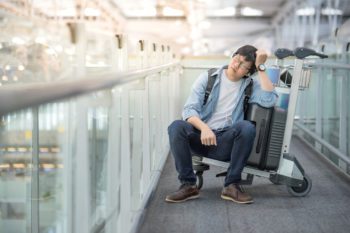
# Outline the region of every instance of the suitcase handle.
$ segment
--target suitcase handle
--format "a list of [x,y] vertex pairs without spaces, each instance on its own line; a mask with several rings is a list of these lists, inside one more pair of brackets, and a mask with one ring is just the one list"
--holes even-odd
[[264,131],[265,133],[265,126],[266,122],[264,118],[261,122],[259,133],[259,135],[256,148],[256,153],[260,153],[261,146],[263,139],[263,138],[265,134]]

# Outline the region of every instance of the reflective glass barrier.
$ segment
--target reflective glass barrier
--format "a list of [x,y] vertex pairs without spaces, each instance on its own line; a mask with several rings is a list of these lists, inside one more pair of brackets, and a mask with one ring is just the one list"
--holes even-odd
[[0,232],[13,233],[37,232],[48,233],[103,232],[129,232],[137,223],[148,199],[154,188],[168,154],[167,126],[180,115],[178,100],[180,66],[174,65],[153,74],[128,83],[63,101],[51,103],[1,116],[0,137]]
[[297,124],[301,130],[299,135],[347,174],[350,174],[350,148],[349,144],[350,138],[350,96],[348,91],[350,88],[350,67],[346,61],[333,59],[324,60],[324,65],[321,64],[312,68],[312,74],[310,82],[310,88],[300,93],[298,103]]
[[28,109],[9,115],[1,117],[0,152],[0,228],[2,232],[5,228],[5,232],[26,232],[30,229],[31,209],[31,188],[32,148],[32,140],[33,118],[31,110]]

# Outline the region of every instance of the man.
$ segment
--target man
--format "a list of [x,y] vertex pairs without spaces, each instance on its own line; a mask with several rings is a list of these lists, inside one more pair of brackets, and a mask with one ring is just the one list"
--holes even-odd
[[265,107],[270,107],[274,105],[277,99],[277,95],[272,84],[265,71],[265,64],[267,57],[265,52],[249,45],[245,45],[234,53],[228,66],[222,67],[212,74],[217,76],[210,94],[204,106],[203,102],[208,81],[208,72],[201,74],[194,84],[190,95],[183,109],[183,120],[175,120],[168,129],[171,151],[174,157],[178,178],[182,184],[178,190],[166,197],[166,202],[181,202],[199,197],[199,191],[196,185],[196,177],[193,171],[192,164],[191,151],[206,157],[218,160],[230,162],[221,196],[224,199],[240,203],[253,203],[253,198],[242,190],[239,184],[241,180],[241,174],[252,148],[255,136],[255,126],[249,121],[244,120],[243,106],[244,102],[244,92],[250,81],[253,74],[258,72],[258,78],[253,80],[252,93],[249,102],[259,104]]

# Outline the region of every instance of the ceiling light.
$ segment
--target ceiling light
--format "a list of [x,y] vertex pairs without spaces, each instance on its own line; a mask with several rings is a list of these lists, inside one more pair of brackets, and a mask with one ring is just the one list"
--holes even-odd
[[46,42],[46,38],[42,37],[39,37],[35,38],[35,43],[40,44],[45,44]]
[[57,11],[57,16],[66,17],[72,17],[76,15],[76,11],[75,8],[68,8],[61,10]]
[[179,20],[176,20],[175,23],[176,26],[180,27],[182,24],[183,23]]
[[207,14],[208,16],[217,17],[227,17],[234,16],[236,13],[236,9],[233,7],[225,7],[227,8],[212,10],[208,11]]
[[202,34],[201,31],[195,28],[193,28],[190,34],[190,38],[193,40],[195,40],[201,38]]
[[41,165],[44,169],[54,169],[55,167],[55,165],[50,163],[45,163]]
[[25,147],[19,147],[17,148],[18,152],[27,152],[27,148]]
[[167,6],[163,8],[162,12],[163,16],[184,16],[184,12],[183,10],[175,9]]
[[192,24],[196,24],[197,21],[196,16],[197,15],[191,14],[187,16],[187,19],[188,23],[192,25]]
[[176,43],[180,44],[184,44],[188,42],[188,40],[185,36],[181,36],[183,37],[180,37],[175,40],[176,42]]
[[14,163],[12,166],[14,167],[12,168],[21,169],[25,168],[25,164],[21,163]]
[[305,7],[307,8],[302,8],[297,10],[296,13],[296,15],[303,16],[311,16],[315,14],[315,8],[309,7]]
[[75,52],[74,48],[67,48],[63,51],[68,55],[74,55],[75,53]]
[[0,164],[0,169],[10,168],[10,165],[8,164]]
[[100,10],[93,8],[85,8],[84,13],[85,16],[94,16],[96,17],[100,16]]
[[326,9],[322,9],[322,11],[321,11],[323,15],[343,15],[343,11],[338,9],[330,8],[324,8]]
[[263,11],[256,9],[248,7],[245,7],[241,9],[241,15],[246,16],[261,16],[263,15]]
[[129,9],[125,10],[125,14],[128,16],[135,17],[152,17],[157,15],[157,12],[155,7],[147,7],[149,8]]
[[13,37],[12,40],[13,43],[18,45],[22,45],[26,43],[25,42],[22,38],[18,37]]
[[53,48],[58,52],[62,52],[63,51],[63,47],[61,45],[57,45]]
[[46,50],[45,48],[45,52],[50,55],[56,55],[56,54],[55,50],[51,48],[47,48]]
[[181,51],[182,54],[189,54],[191,50],[189,47],[184,47],[186,48],[182,48]]
[[22,71],[26,68],[22,65],[19,65],[18,68],[18,70]]
[[39,150],[41,153],[48,153],[49,152],[49,148],[45,147],[40,147]]
[[206,21],[201,21],[199,24],[199,26],[200,28],[205,30],[210,28],[211,27],[211,23],[210,22],[205,20]]

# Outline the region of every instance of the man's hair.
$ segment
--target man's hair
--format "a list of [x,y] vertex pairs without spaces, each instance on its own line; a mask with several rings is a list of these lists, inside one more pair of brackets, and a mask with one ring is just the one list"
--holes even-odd
[[245,57],[245,61],[250,62],[252,62],[252,65],[250,69],[248,74],[251,75],[253,75],[256,71],[255,61],[256,59],[256,54],[257,48],[253,47],[255,46],[247,45],[245,45],[241,47],[237,49],[237,50],[232,56],[232,57],[238,54]]

